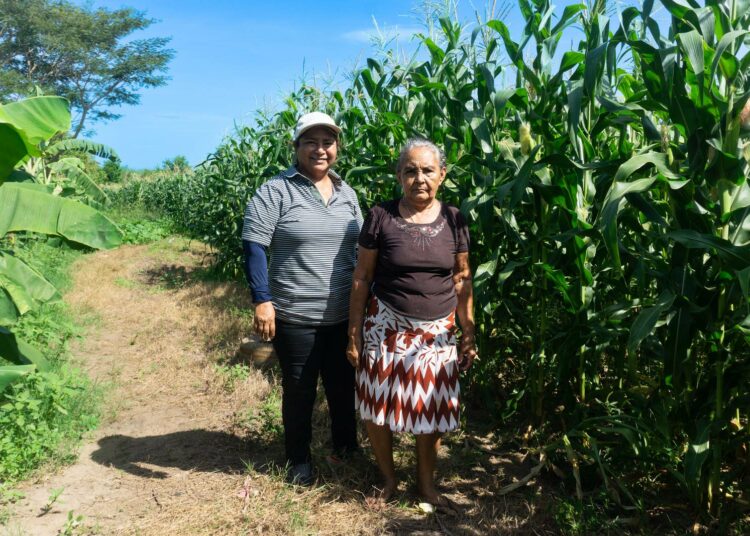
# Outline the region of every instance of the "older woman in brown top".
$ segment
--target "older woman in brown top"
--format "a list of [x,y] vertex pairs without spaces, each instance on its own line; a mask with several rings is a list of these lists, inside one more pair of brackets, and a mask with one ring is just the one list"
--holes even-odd
[[[456,428],[459,422],[459,372],[468,369],[476,355],[475,347],[471,272],[468,259],[469,238],[467,224],[458,209],[438,201],[436,195],[446,175],[445,157],[437,146],[425,139],[411,139],[402,150],[397,165],[397,176],[403,190],[403,197],[374,206],[365,221],[359,239],[359,252],[351,295],[347,357],[357,369],[357,404],[367,429],[376,459],[384,478],[384,488],[373,498],[376,502],[389,501],[398,486],[392,454],[392,432],[410,432],[416,435],[418,492],[425,501],[437,506],[448,503],[434,487],[434,470],[441,435]],[[461,328],[461,338],[457,349],[455,336],[456,316]]]

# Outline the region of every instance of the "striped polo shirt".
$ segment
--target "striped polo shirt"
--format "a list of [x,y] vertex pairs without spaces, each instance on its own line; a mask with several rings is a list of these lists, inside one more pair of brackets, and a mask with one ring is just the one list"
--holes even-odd
[[270,248],[269,285],[277,318],[291,323],[311,325],[329,325],[348,320],[349,298],[355,264],[358,236],[363,220],[355,192],[334,172],[328,172],[333,184],[333,194],[326,205],[313,182],[294,168],[290,168],[265,182],[255,193],[248,203],[245,213],[242,238]]

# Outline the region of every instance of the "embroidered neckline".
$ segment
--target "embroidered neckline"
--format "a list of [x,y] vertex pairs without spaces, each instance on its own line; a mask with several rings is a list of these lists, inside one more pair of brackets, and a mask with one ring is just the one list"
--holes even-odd
[[424,250],[430,245],[432,241],[443,229],[446,222],[445,217],[441,218],[442,210],[436,221],[429,224],[422,224],[407,222],[400,215],[394,218],[394,222],[397,228],[409,235],[417,246]]

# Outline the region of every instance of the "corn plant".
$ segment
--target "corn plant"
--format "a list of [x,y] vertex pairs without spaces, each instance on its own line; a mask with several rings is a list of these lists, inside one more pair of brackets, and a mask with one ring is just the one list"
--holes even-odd
[[[559,467],[568,466],[580,497],[583,487],[597,484],[624,507],[643,507],[634,490],[641,479],[668,474],[700,511],[717,516],[725,508],[736,512],[747,498],[750,392],[750,211],[749,160],[750,96],[747,0],[662,1],[671,23],[656,23],[652,0],[616,13],[602,0],[569,5],[559,12],[546,0],[520,0],[523,28],[512,32],[502,20],[489,20],[470,32],[454,19],[442,17],[429,35],[418,35],[422,50],[409,59],[386,53],[367,60],[345,89],[324,93],[307,87],[291,96],[280,113],[259,116],[256,124],[239,131],[210,157],[206,170],[179,184],[179,220],[218,248],[223,266],[239,267],[239,228],[245,201],[262,180],[291,164],[288,135],[299,113],[320,108],[335,116],[345,133],[338,169],[359,194],[363,208],[399,194],[393,171],[397,152],[408,136],[426,136],[446,148],[449,174],[441,196],[461,208],[470,223],[481,359],[466,383],[500,419],[518,419],[533,426],[539,446]],[[560,48],[573,27],[579,40],[569,51]]]

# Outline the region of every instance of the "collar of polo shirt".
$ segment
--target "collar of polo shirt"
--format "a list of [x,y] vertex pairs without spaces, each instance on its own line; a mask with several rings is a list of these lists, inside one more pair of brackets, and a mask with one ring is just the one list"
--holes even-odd
[[[295,166],[291,166],[281,174],[286,178],[290,179],[296,176],[303,177],[309,181],[310,179],[300,172]],[[333,170],[329,170],[328,174],[337,190],[339,189],[342,183],[341,177]]]

